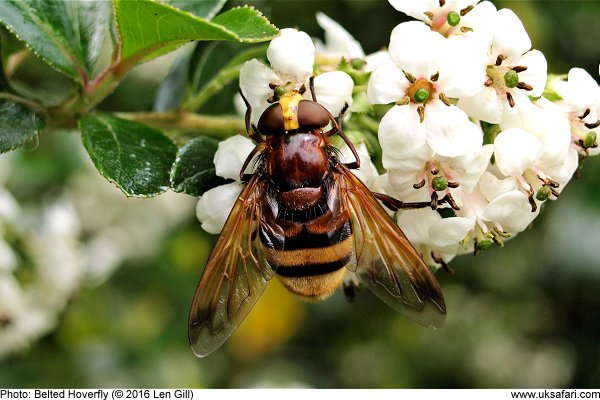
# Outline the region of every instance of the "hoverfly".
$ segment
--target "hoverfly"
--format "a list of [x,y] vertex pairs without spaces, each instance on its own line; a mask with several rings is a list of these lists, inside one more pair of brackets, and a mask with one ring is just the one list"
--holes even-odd
[[[317,101],[311,79],[312,101],[302,98],[304,89],[289,91],[268,107],[260,117],[256,127],[250,123],[252,109],[244,97],[247,108],[245,120],[247,134],[258,144],[246,160],[239,175],[245,185],[230,214],[210,256],[195,293],[189,316],[189,341],[196,355],[204,357],[223,344],[249,313],[274,275],[293,293],[307,300],[321,300],[331,295],[337,288],[352,289],[357,279],[395,310],[426,326],[440,326],[445,316],[445,305],[440,287],[433,274],[398,226],[378,202],[375,196],[393,208],[416,208],[387,196],[373,193],[349,170],[359,168],[360,162],[356,150],[341,128],[341,116],[336,119]],[[340,135],[356,159],[352,163],[341,163],[330,139],[333,134]],[[256,163],[255,171],[249,175],[244,172],[253,159]]]

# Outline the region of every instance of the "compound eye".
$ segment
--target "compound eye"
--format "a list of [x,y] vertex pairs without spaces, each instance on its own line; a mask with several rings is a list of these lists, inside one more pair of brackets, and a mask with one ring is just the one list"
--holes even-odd
[[330,114],[323,106],[315,102],[308,100],[303,100],[299,102],[298,109],[298,120],[299,124],[302,129],[316,129],[326,127],[330,122]]
[[285,133],[284,125],[283,114],[281,107],[278,102],[269,106],[263,113],[259,119],[257,128],[259,132],[265,135],[277,135]]

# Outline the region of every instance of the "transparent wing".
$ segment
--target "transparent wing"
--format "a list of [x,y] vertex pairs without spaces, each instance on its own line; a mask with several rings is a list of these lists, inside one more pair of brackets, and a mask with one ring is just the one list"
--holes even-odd
[[188,333],[191,346],[196,355],[201,357],[207,355],[219,347],[232,333],[248,314],[263,292],[273,272],[265,257],[264,249],[255,230],[261,220],[261,206],[264,193],[264,184],[256,174],[246,185],[235,204],[227,220],[207,263],[195,293],[190,311]]
[[355,250],[355,261],[348,264],[348,268],[375,294],[391,307],[419,323],[426,326],[441,326],[445,318],[445,304],[440,287],[433,274],[398,226],[388,215],[366,186],[343,165],[338,166],[339,173],[337,182],[343,207],[349,211],[352,220]]

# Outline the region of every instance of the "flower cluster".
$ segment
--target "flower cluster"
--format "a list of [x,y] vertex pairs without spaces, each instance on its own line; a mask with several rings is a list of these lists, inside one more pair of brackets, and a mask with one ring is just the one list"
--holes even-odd
[[[283,28],[280,36],[272,41],[267,53],[272,69],[254,59],[244,66],[240,76],[240,88],[253,110],[251,121],[255,123],[269,104],[277,99],[278,91],[305,90],[308,78],[316,71],[315,90],[318,101],[336,116],[345,104],[359,103],[356,119],[351,106],[345,117],[345,131],[358,130],[356,144],[368,157],[366,133],[374,125],[363,123],[374,115],[367,107],[380,104],[388,109],[374,129],[381,147],[382,175],[366,158],[357,172],[369,187],[404,201],[430,202],[432,207],[396,213],[396,220],[430,265],[444,264],[458,254],[486,249],[524,230],[539,213],[540,207],[547,199],[556,200],[577,169],[580,158],[598,153],[596,137],[599,130],[600,91],[594,79],[582,69],[573,68],[567,76],[548,76],[546,59],[540,51],[534,49],[522,22],[510,9],[497,10],[490,1],[466,0],[389,0],[392,6],[417,20],[400,24],[392,30],[388,50],[365,56],[361,47],[344,28],[321,13],[316,18],[325,31],[326,43],[315,46],[305,33]],[[217,174],[237,181],[207,192],[198,203],[198,217],[209,232],[218,233],[241,187],[238,176],[243,161],[254,145],[248,140],[237,136],[222,143],[215,157]]]
[[383,154],[383,165],[387,171],[383,179],[389,193],[403,199],[432,200],[432,209],[438,199],[445,199],[450,212],[427,209],[401,213],[397,221],[429,262],[448,261],[457,254],[484,249],[524,230],[538,214],[541,203],[557,197],[577,169],[579,157],[590,153],[590,149],[597,146],[599,91],[595,80],[581,69],[572,69],[566,82],[558,77],[553,85],[552,102],[541,95],[547,95],[547,66],[544,54],[531,48],[531,42],[519,18],[509,9],[497,10],[489,1],[425,1],[389,0],[395,8],[419,20],[400,24],[392,31],[388,56],[373,71],[367,91],[368,100],[374,104],[394,104],[381,121],[378,132]]

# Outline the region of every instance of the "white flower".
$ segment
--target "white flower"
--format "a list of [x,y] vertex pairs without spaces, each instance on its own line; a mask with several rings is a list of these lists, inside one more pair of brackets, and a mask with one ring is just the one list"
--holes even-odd
[[568,80],[556,79],[549,83],[549,89],[554,90],[561,99],[555,103],[568,114],[573,142],[580,148],[583,155],[590,154],[597,154],[600,150],[597,145],[597,137],[600,133],[600,89],[594,79],[584,70],[580,68],[572,68],[568,74]]
[[279,36],[275,38],[271,41],[267,50],[267,57],[274,71],[283,82],[304,83],[312,73],[314,60],[315,47],[310,37],[304,32],[289,28],[280,30]]
[[[237,135],[220,142],[213,159],[215,167],[216,174],[221,177],[234,180],[234,182],[227,184],[218,186],[207,191],[199,198],[196,207],[196,216],[201,223],[202,228],[209,233],[213,234],[217,234],[222,230],[228,216],[243,187],[239,175],[244,162],[255,146],[251,140],[241,135]],[[250,164],[246,172],[248,173],[252,172]]]
[[490,22],[489,20],[492,16],[496,9],[493,4],[488,1],[472,0],[447,0],[443,2],[436,0],[389,0],[390,4],[399,11],[424,22],[429,25],[432,30],[438,32],[448,38],[478,36],[478,40],[489,41],[491,37]]
[[529,104],[520,108],[518,112],[510,113],[500,125],[505,129],[497,135],[494,142],[496,166],[500,172],[505,176],[514,178],[523,192],[527,195],[533,211],[537,206],[533,203],[534,195],[537,200],[543,201],[551,196],[557,197],[576,169],[577,163],[574,159],[574,151],[570,146],[570,131],[567,119],[557,106],[542,98],[534,104]]
[[518,109],[506,110],[499,125],[504,130],[512,128],[520,128],[535,136],[539,140],[541,145],[540,152],[536,160],[536,164],[540,169],[546,171],[550,176],[554,169],[561,168],[567,158],[571,140],[570,127],[567,116],[562,111],[559,107],[544,98],[540,98],[535,104],[528,102],[522,104]]
[[493,41],[489,52],[486,71],[488,77],[480,83],[479,92],[471,97],[461,97],[457,105],[468,113],[470,117],[495,124],[500,122],[502,115],[506,110],[530,101],[528,96],[539,97],[543,92],[547,78],[547,63],[543,54],[537,50],[530,50],[531,42],[520,20],[511,10],[503,9],[498,11],[493,24],[494,28]]
[[[271,64],[272,69],[254,59],[245,63],[240,72],[240,89],[252,108],[251,122],[256,125],[264,110],[278,99],[274,92],[278,88],[287,91],[300,91],[305,90],[304,95],[305,99],[312,99],[312,95],[308,89],[308,79],[312,75],[314,60],[315,47],[310,38],[306,33],[289,28],[280,30],[280,36],[272,40],[267,51],[267,56]],[[346,103],[351,104],[352,99],[353,81],[348,75],[340,71],[319,74],[314,81],[317,101],[327,108],[333,116],[337,117]]]
[[367,92],[367,97],[370,102],[383,104],[394,102],[401,105],[394,106],[383,118],[379,131],[380,140],[384,152],[394,152],[389,156],[399,159],[426,144],[436,153],[442,156],[453,157],[467,153],[481,146],[482,138],[480,130],[471,122],[463,111],[448,102],[448,97],[458,97],[471,95],[477,90],[478,84],[477,74],[458,73],[461,69],[456,66],[456,59],[450,52],[455,46],[450,45],[442,36],[429,30],[427,26],[415,21],[398,25],[392,32],[389,49],[389,59],[381,61],[372,73]]

